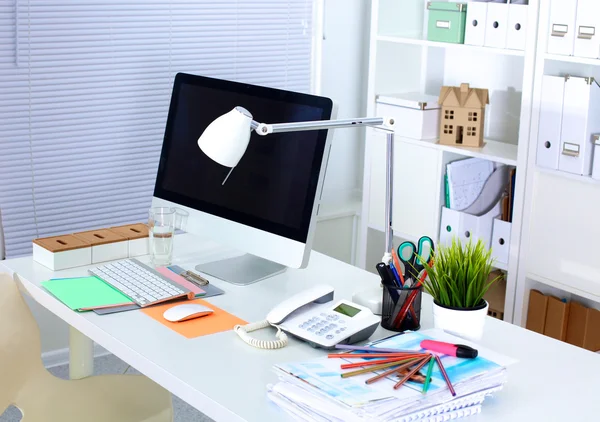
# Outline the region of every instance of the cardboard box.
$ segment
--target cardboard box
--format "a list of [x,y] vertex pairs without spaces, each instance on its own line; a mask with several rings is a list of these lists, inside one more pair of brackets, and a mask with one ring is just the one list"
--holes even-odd
[[528,329],[538,333],[543,334],[545,329],[546,318],[548,303],[548,297],[536,290],[531,290],[530,292],[528,309],[526,327]]
[[488,314],[490,316],[502,320],[504,315],[506,288],[506,279],[503,272],[499,270],[491,272],[488,278],[488,283],[499,276],[503,277],[493,284],[483,297],[489,303]]
[[544,334],[558,340],[565,341],[566,337],[570,304],[558,298],[551,296],[548,299],[548,303],[546,315],[546,320],[544,330]]
[[71,235],[61,235],[52,237],[36,239],[33,240],[33,260],[55,271],[70,268],[86,265],[90,265],[92,261],[91,245],[86,241]]
[[456,146],[481,147],[484,145],[483,139],[485,124],[485,108],[489,101],[489,92],[487,89],[471,88],[467,83],[463,83],[460,87],[442,86],[438,102],[441,107],[441,111],[440,134],[439,139],[440,144]]
[[580,347],[584,347],[584,341],[588,316],[588,308],[576,302],[571,302],[570,305],[567,329],[566,340],[567,343]]
[[588,350],[596,352],[596,351],[600,351],[600,311],[593,309],[588,309],[588,313],[586,323],[583,347]]
[[116,233],[125,238],[128,239],[128,257],[133,257],[145,255],[149,254],[149,229],[145,224],[141,223],[133,224],[115,227],[111,227],[109,230]]
[[91,258],[92,264],[113,260],[127,258],[128,254],[128,239],[108,229],[99,229],[85,232],[74,233],[74,236],[88,243],[91,247]]

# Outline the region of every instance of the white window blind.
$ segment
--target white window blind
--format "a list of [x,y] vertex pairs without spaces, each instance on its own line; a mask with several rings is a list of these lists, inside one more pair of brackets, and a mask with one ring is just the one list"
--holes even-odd
[[0,199],[7,257],[30,253],[33,238],[146,220],[153,190],[173,79],[176,72],[185,72],[305,92],[311,91],[312,55],[312,0],[211,1],[205,0],[0,0]]

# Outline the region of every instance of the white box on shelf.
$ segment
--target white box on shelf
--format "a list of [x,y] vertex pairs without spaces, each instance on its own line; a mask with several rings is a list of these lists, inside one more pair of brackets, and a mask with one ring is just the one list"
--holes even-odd
[[379,95],[377,98],[377,110],[376,115],[384,117],[391,117],[395,119],[395,131],[399,136],[416,139],[436,139],[439,135],[439,123],[440,107],[438,104],[438,97],[419,93],[411,92],[413,93],[406,93],[386,95]]
[[574,35],[574,56],[590,58],[596,58],[600,57],[600,35],[598,31],[600,23],[600,0],[578,0],[577,7],[576,31]]
[[528,22],[528,13],[529,5],[515,4],[510,3],[509,6],[508,29],[506,45],[506,49],[520,50],[524,51],[526,46]]
[[108,229],[101,229],[84,232],[74,233],[74,236],[86,242],[91,245],[91,258],[92,264],[113,260],[128,258],[128,239]]
[[145,224],[141,223],[115,227],[111,227],[110,230],[128,239],[128,257],[135,257],[149,254],[149,229]]
[[443,207],[440,226],[440,243],[448,245],[455,236],[464,243],[471,240],[476,241],[480,239],[485,243],[486,247],[490,247],[494,217],[495,219],[501,212],[501,204],[499,201],[489,212],[481,216],[477,216]]
[[467,8],[467,12],[465,36],[464,44],[479,46],[484,46],[486,29],[488,2],[470,2]]
[[600,135],[594,135],[594,156],[593,161],[592,178],[598,180],[600,180]]
[[512,224],[497,218],[493,220],[492,238],[491,245],[492,256],[497,262],[506,264],[508,263],[510,243]]
[[537,145],[537,164],[538,166],[555,170],[558,169],[559,161],[561,132],[562,128],[562,119],[563,103],[565,84],[565,78],[563,77],[544,75],[543,77],[538,136]]
[[577,8],[577,0],[552,0],[550,6],[550,23],[549,28],[547,52],[551,54],[566,55],[573,55]]
[[488,47],[499,48],[506,48],[508,28],[509,5],[504,3],[488,3],[485,33],[485,41],[484,45]]
[[33,239],[33,260],[55,271],[70,268],[92,264],[91,253],[91,247],[87,242],[72,235],[62,235],[53,237],[37,239]]
[[593,147],[593,135],[600,132],[600,89],[592,77],[575,77],[571,76],[566,78],[562,117],[561,143],[559,159],[559,170],[580,175],[591,175],[591,170]]

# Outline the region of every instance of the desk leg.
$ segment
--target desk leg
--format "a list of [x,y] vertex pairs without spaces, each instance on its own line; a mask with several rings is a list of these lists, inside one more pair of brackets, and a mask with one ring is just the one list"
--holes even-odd
[[93,349],[93,341],[74,328],[70,326],[70,342],[69,346],[70,352],[70,363],[69,367],[70,377],[72,380],[85,378],[93,375],[94,368],[93,367],[94,360]]

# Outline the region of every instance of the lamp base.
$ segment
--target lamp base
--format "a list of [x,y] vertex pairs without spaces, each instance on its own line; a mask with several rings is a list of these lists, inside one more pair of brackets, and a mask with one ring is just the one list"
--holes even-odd
[[353,295],[352,301],[371,310],[375,315],[381,315],[382,311],[382,302],[383,290],[381,286],[376,287],[372,287],[358,292]]

